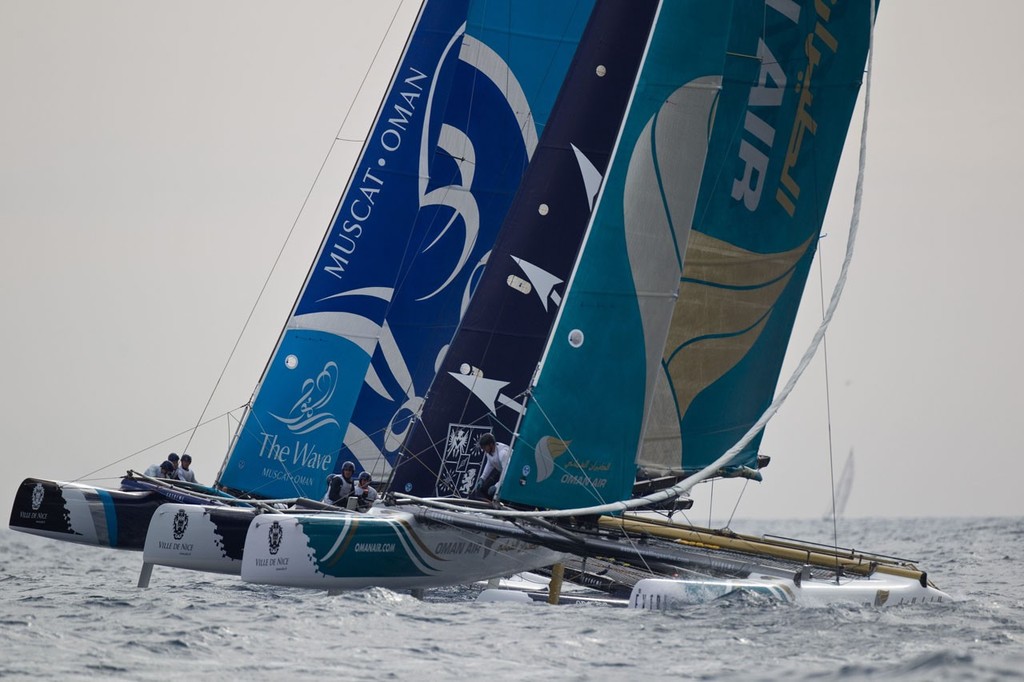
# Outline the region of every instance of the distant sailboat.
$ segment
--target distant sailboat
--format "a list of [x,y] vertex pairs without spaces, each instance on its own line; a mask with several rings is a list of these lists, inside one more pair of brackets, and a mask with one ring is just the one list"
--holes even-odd
[[832,503],[827,508],[822,515],[822,520],[829,520],[842,518],[851,492],[854,478],[854,460],[852,448],[845,462],[839,479],[835,486]]

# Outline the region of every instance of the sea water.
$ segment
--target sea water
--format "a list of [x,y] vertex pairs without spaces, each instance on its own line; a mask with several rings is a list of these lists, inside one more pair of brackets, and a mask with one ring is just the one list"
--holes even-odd
[[[0,678],[17,680],[106,678],[131,680],[426,679],[602,680],[663,679],[744,680],[805,679],[1024,680],[1024,518],[962,519],[859,519],[839,522],[839,545],[916,559],[938,586],[957,598],[955,602],[879,609],[859,606],[808,607],[748,597],[725,599],[665,614],[601,606],[475,602],[476,587],[429,590],[423,600],[379,588],[342,594],[243,584],[238,578],[156,567],[149,590],[135,588],[142,555],[67,544],[0,529]],[[832,523],[819,521],[733,522],[734,531],[832,542]]]

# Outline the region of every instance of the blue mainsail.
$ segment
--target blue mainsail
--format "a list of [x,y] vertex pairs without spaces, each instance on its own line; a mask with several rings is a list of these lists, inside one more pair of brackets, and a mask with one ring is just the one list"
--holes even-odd
[[426,201],[448,207],[448,213],[429,223],[421,221],[413,231],[409,262],[404,264],[371,366],[351,420],[340,459],[357,459],[381,477],[394,461],[467,306],[523,174],[532,157],[594,1],[553,4],[537,0],[472,1],[457,73],[448,104],[445,128],[453,134],[446,147],[448,158],[458,160],[460,172],[450,174],[451,182],[433,183],[425,192]]
[[473,489],[481,470],[481,453],[475,442],[482,432],[493,431],[507,443],[522,410],[523,395],[534,372],[559,305],[621,124],[658,4],[655,0],[639,0],[629,3],[599,0],[590,18],[552,113],[471,301],[403,449],[403,456],[393,474],[391,489],[426,496],[466,496]]
[[[474,273],[482,266],[536,141],[538,124],[548,112],[533,101],[559,86],[593,0],[547,11],[534,32],[514,33],[520,22],[536,21],[545,5],[537,0],[509,2],[434,2],[424,5],[378,116],[319,253],[218,478],[219,485],[268,497],[320,496],[326,474],[339,468],[343,459],[357,459],[360,467],[383,474],[388,437],[401,436],[401,409],[414,410],[469,297]],[[497,4],[506,7],[499,24],[479,24],[495,43],[491,45],[466,32],[467,15],[481,23]]]

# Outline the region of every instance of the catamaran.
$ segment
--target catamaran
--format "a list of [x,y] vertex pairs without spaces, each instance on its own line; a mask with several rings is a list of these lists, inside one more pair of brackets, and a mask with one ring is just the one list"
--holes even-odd
[[[379,478],[387,475],[410,416],[416,411],[462,313],[538,141],[593,6],[593,0],[552,7],[541,1],[432,0],[424,2],[367,140],[317,256],[212,489],[128,474],[118,490],[32,478],[21,483],[9,521],[13,529],[79,543],[146,551],[143,583],[153,562],[238,573],[245,528],[255,514],[284,506],[318,510],[327,475],[349,461]],[[166,502],[186,503],[184,507],[159,509]],[[554,556],[543,549],[541,564]]]
[[[758,453],[762,423],[772,399],[863,74],[874,11],[868,3],[754,2],[661,2],[632,97],[571,273],[537,263],[537,253],[566,247],[529,231],[529,225],[562,208],[579,173],[534,191],[528,172],[516,204],[392,476],[391,493],[399,508],[417,509],[421,519],[507,537],[526,539],[579,558],[574,578],[593,582],[595,566],[624,576],[605,589],[629,588],[628,605],[656,610],[745,590],[807,603],[839,601],[885,605],[947,599],[911,561],[800,542],[750,537],[639,517],[629,511],[673,501],[698,481],[714,476],[758,477],[767,460]],[[247,581],[307,587],[350,587],[349,566],[336,552],[349,541],[344,519],[293,517],[286,530],[302,553],[285,553],[282,567],[264,516],[249,527],[241,575]],[[514,448],[498,490],[503,509],[485,513],[498,520],[516,519],[519,531],[499,530],[459,505],[428,499],[436,495],[467,496],[483,469],[473,438],[484,430],[508,434]],[[535,329],[545,341],[537,363]],[[565,217],[558,224],[571,233],[574,223]],[[637,484],[653,492],[636,499]]]
[[[284,451],[298,431],[332,426],[337,367],[363,366],[358,390],[342,401],[348,422],[335,468],[348,456],[392,473],[386,503],[366,512],[226,508],[215,504],[166,504],[150,517],[144,562],[240,573],[245,581],[323,589],[347,589],[373,585],[413,589],[475,580],[561,561],[580,582],[614,574],[602,587],[633,607],[658,609],[746,590],[803,602],[847,600],[878,605],[948,599],[910,561],[804,543],[749,537],[636,516],[634,509],[675,508],[690,487],[712,476],[761,477],[760,432],[778,401],[772,399],[864,70],[874,13],[872,3],[798,0],[653,1],[628,4],[598,0],[574,41],[562,22],[558,36],[574,61],[557,77],[560,93],[501,231],[477,284],[456,336],[428,357],[436,375],[424,399],[421,384],[396,372],[394,326],[416,331],[431,323],[407,311],[374,317],[369,312],[402,296],[363,288],[334,295],[317,289],[320,270],[347,272],[357,244],[326,241],[305,289],[317,295],[297,305],[218,482],[236,492],[292,491],[305,483],[286,463],[325,462],[330,443]],[[466,500],[482,470],[476,436],[490,430],[513,444],[499,487],[497,509]],[[367,456],[371,434],[355,419],[368,394],[403,402]],[[537,9],[522,27],[552,27],[552,9]],[[311,364],[314,371],[291,393],[281,382]],[[388,391],[375,364],[378,357],[396,381],[400,391]],[[365,336],[334,333],[356,319]],[[343,339],[335,349],[316,345],[322,334]],[[462,41],[460,59],[488,41]],[[438,145],[450,153],[457,135],[446,139],[443,125]],[[292,429],[283,440],[267,430],[278,423]],[[336,230],[353,206],[342,199]],[[324,301],[361,307],[317,309]],[[464,246],[457,263],[475,262]],[[493,72],[490,55],[476,70]],[[231,459],[248,449],[256,460]],[[265,413],[256,407],[270,390]]]

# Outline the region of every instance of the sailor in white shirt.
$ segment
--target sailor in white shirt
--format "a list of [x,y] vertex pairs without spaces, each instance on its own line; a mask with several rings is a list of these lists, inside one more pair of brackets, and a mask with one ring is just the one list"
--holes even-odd
[[496,491],[496,487],[510,458],[510,447],[506,444],[497,442],[492,433],[486,433],[481,436],[478,443],[484,454],[485,464],[474,496],[493,499]]
[[357,485],[353,494],[358,500],[357,507],[359,511],[365,511],[371,507],[374,501],[378,499],[378,494],[376,490],[371,484],[371,474],[365,471],[359,474]]
[[196,483],[195,472],[189,468],[192,461],[191,455],[183,454],[180,458],[180,462],[179,466],[176,470],[176,476],[179,480],[192,483]]
[[350,461],[346,461],[342,466],[341,474],[330,474],[327,478],[328,488],[322,500],[323,503],[344,506],[348,497],[355,491],[355,482],[353,478],[355,467],[354,463]]

